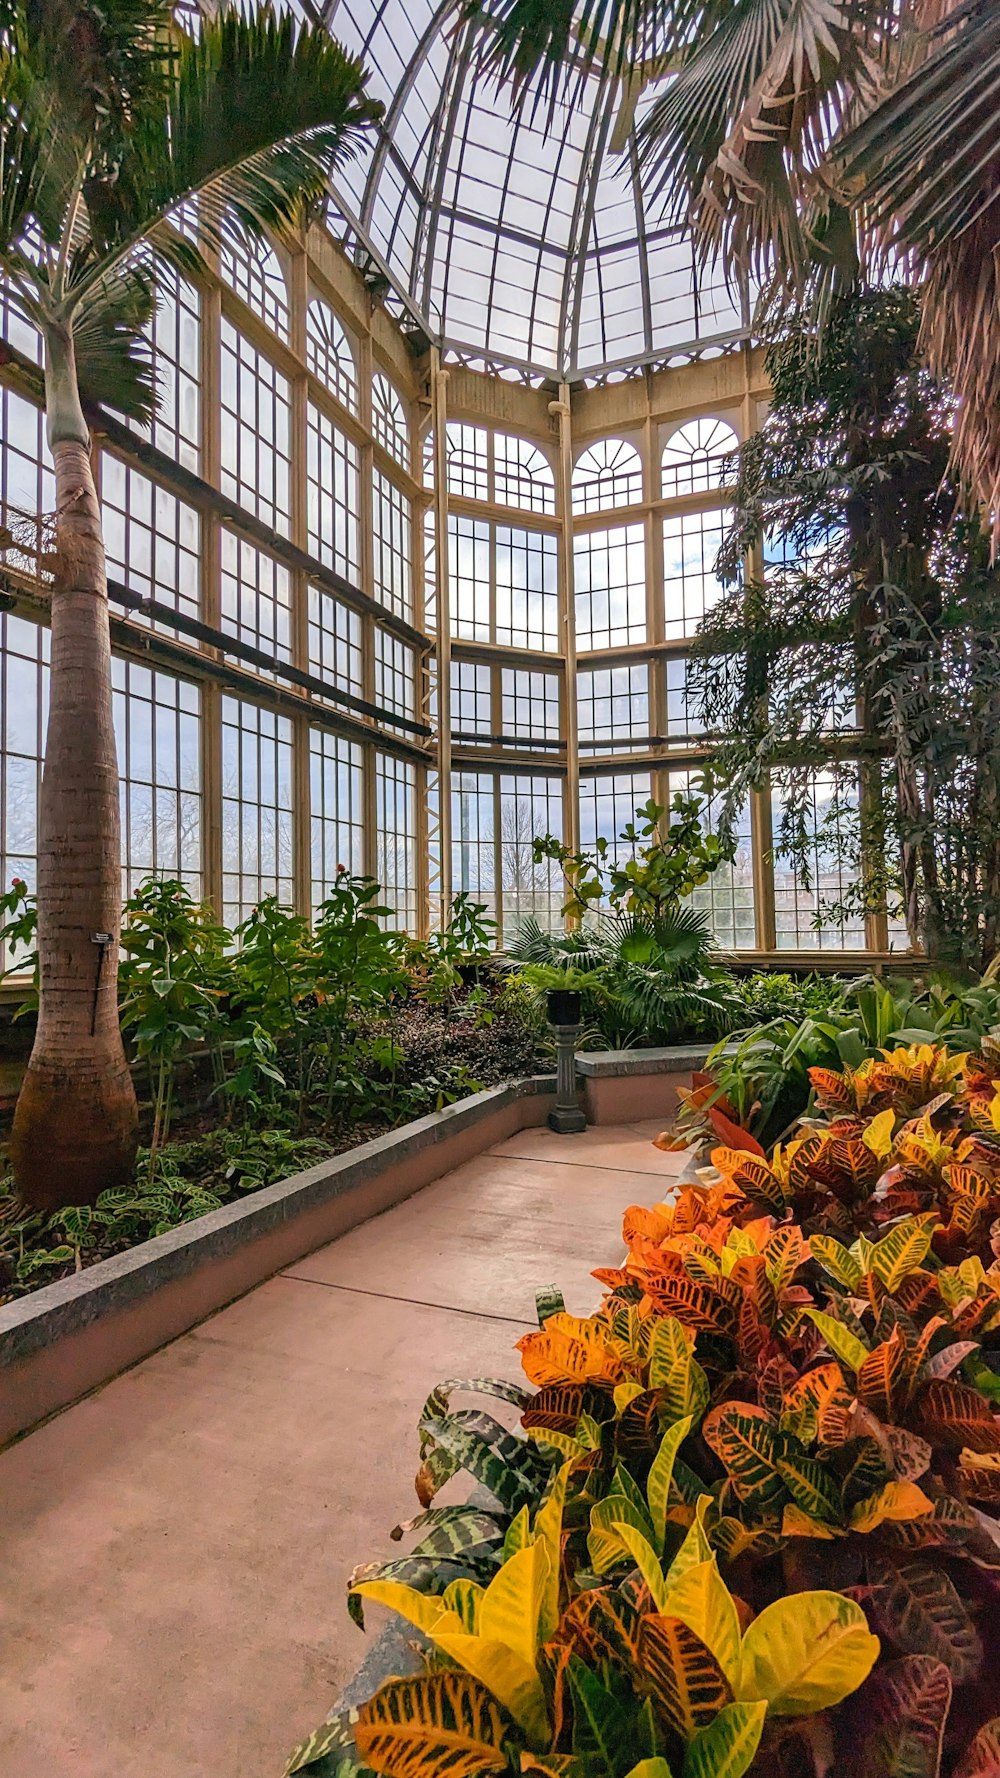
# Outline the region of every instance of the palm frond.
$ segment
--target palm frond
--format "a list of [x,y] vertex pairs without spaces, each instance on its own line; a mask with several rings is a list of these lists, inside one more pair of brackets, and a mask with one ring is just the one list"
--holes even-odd
[[826,148],[845,120],[873,96],[880,58],[892,36],[884,30],[892,7],[865,0],[737,0],[711,31],[692,39],[681,71],[649,113],[639,132],[640,155],[669,219],[694,222],[703,258],[720,256],[725,267],[747,269],[760,284],[801,295],[810,277],[816,247],[808,225],[814,205],[824,209],[824,186],[819,171]]
[[197,40],[182,33],[167,51],[171,76],[161,112],[139,118],[121,165],[88,182],[87,201],[94,251],[89,265],[82,259],[75,273],[77,295],[129,255],[186,202],[197,201],[200,230],[217,244],[227,213],[251,232],[290,230],[323,197],[331,170],[355,150],[363,128],[380,113],[380,105],[364,97],[365,69],[321,28],[299,27],[290,13],[278,16],[269,4],[250,18],[230,7],[204,22]]
[[157,384],[153,354],[145,331],[155,308],[155,284],[148,267],[134,264],[119,269],[114,278],[97,286],[79,312],[74,330],[77,372],[82,398],[109,406],[131,419],[145,423],[154,416],[157,400]]
[[909,259],[912,274],[924,280],[921,346],[931,370],[957,397],[951,455],[958,476],[974,493],[992,529],[995,550],[1000,544],[1000,317],[1000,148],[1000,13],[990,0],[965,0],[945,17],[946,35],[932,34],[928,58],[839,147],[842,177],[860,195],[876,256]]

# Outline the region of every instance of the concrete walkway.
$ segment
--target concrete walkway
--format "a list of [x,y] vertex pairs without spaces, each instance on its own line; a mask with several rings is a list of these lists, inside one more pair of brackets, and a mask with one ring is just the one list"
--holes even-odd
[[448,1376],[521,1375],[513,1343],[534,1320],[534,1287],[557,1282],[573,1312],[586,1313],[598,1297],[590,1268],[617,1260],[621,1211],[662,1197],[685,1159],[652,1148],[653,1123],[564,1135],[526,1130],[280,1274],[0,1455],[0,1772],[8,1778],[280,1778],[289,1749],[318,1723],[365,1653],[366,1642],[345,1615],[344,1581],[356,1562],[390,1555],[389,1528],[417,1510],[411,1481],[417,1465],[416,1418],[430,1386]]

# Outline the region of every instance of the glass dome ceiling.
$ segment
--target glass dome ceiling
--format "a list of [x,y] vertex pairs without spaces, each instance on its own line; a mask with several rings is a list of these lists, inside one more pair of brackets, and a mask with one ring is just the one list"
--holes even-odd
[[474,26],[458,22],[456,5],[420,0],[301,0],[295,10],[320,14],[330,29],[370,69],[370,92],[385,103],[385,118],[360,155],[339,174],[329,224],[403,324],[439,342],[448,357],[522,379],[593,380],[632,373],[642,367],[724,349],[747,330],[747,308],[730,294],[720,273],[698,274],[689,237],[661,224],[644,195],[635,150],[635,123],[656,92],[652,82],[636,95],[619,80],[591,80],[581,101],[564,111],[548,133],[528,116],[512,118],[506,94],[476,72]]

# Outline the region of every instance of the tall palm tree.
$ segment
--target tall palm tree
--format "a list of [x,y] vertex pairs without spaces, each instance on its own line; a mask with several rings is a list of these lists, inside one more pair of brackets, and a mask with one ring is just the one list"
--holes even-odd
[[669,76],[643,116],[636,136],[648,194],[667,222],[693,226],[702,255],[752,275],[770,306],[813,300],[820,318],[832,293],[890,265],[924,286],[922,347],[932,369],[959,397],[952,455],[956,471],[978,500],[1000,544],[1000,10],[995,0],[581,0],[470,0],[482,22],[481,51],[486,67],[514,88],[518,103],[546,110],[551,125],[578,82],[594,71],[622,80],[624,101],[633,103],[644,82]]
[[322,196],[331,167],[352,148],[378,108],[364,98],[365,70],[321,30],[300,28],[267,6],[254,15],[226,7],[184,29],[168,0],[0,0],[0,267],[16,305],[43,335],[47,428],[56,484],[54,571],[51,594],[51,690],[38,826],[38,934],[40,994],[37,1033],[15,1114],[11,1152],[20,1191],[33,1206],[87,1202],[102,1188],[131,1178],[137,1138],[136,1103],[119,1029],[116,987],[121,885],[118,780],[113,724],[105,556],[84,402],[103,401],[130,416],[147,419],[155,409],[155,376],[145,336],[162,273],[197,275],[206,268],[189,230],[174,226],[182,206],[195,207],[202,242],[217,241],[227,211],[250,233],[296,226]]

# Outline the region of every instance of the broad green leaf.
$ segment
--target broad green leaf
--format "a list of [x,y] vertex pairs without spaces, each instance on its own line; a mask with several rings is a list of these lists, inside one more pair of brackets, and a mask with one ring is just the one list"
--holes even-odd
[[626,1778],[672,1778],[671,1769],[666,1759],[661,1756],[656,1756],[641,1760],[634,1765],[626,1775]]
[[678,1450],[692,1428],[692,1417],[688,1415],[669,1427],[664,1435],[650,1469],[647,1481],[647,1497],[653,1533],[653,1542],[658,1554],[662,1554],[666,1530],[668,1501],[674,1465]]
[[723,1708],[712,1723],[698,1731],[688,1746],[681,1778],[742,1778],[753,1760],[761,1738],[767,1707],[765,1701],[732,1703]]
[[844,1521],[840,1487],[828,1464],[809,1456],[793,1447],[778,1459],[778,1471],[795,1505],[811,1519],[830,1525],[839,1525]]
[[567,1665],[567,1679],[573,1707],[573,1752],[591,1761],[600,1774],[620,1772],[634,1753],[632,1713],[602,1682],[599,1676],[578,1655],[572,1654]]
[[777,1459],[782,1441],[764,1410],[751,1404],[734,1402],[725,1404],[713,1410],[703,1422],[702,1431],[704,1438],[726,1469],[728,1479],[741,1501],[759,1511],[784,1496],[785,1488],[777,1469]]
[[667,1578],[666,1613],[683,1621],[713,1654],[734,1690],[738,1684],[740,1671],[741,1632],[735,1603],[719,1572],[717,1557],[713,1554],[709,1559],[688,1568],[675,1580],[672,1568]]
[[739,1692],[740,1699],[750,1702],[764,1699],[770,1713],[780,1716],[808,1715],[839,1703],[864,1683],[879,1653],[880,1643],[870,1632],[863,1612],[857,1604],[832,1591],[798,1593],[771,1603],[751,1624],[743,1640]]
[[834,1355],[856,1373],[860,1369],[868,1355],[868,1350],[857,1336],[831,1315],[811,1307],[806,1311]]
[[669,1423],[686,1416],[698,1418],[708,1404],[709,1390],[704,1371],[694,1358],[694,1336],[676,1317],[666,1316],[656,1322],[650,1342],[649,1388],[663,1391],[658,1410]]

